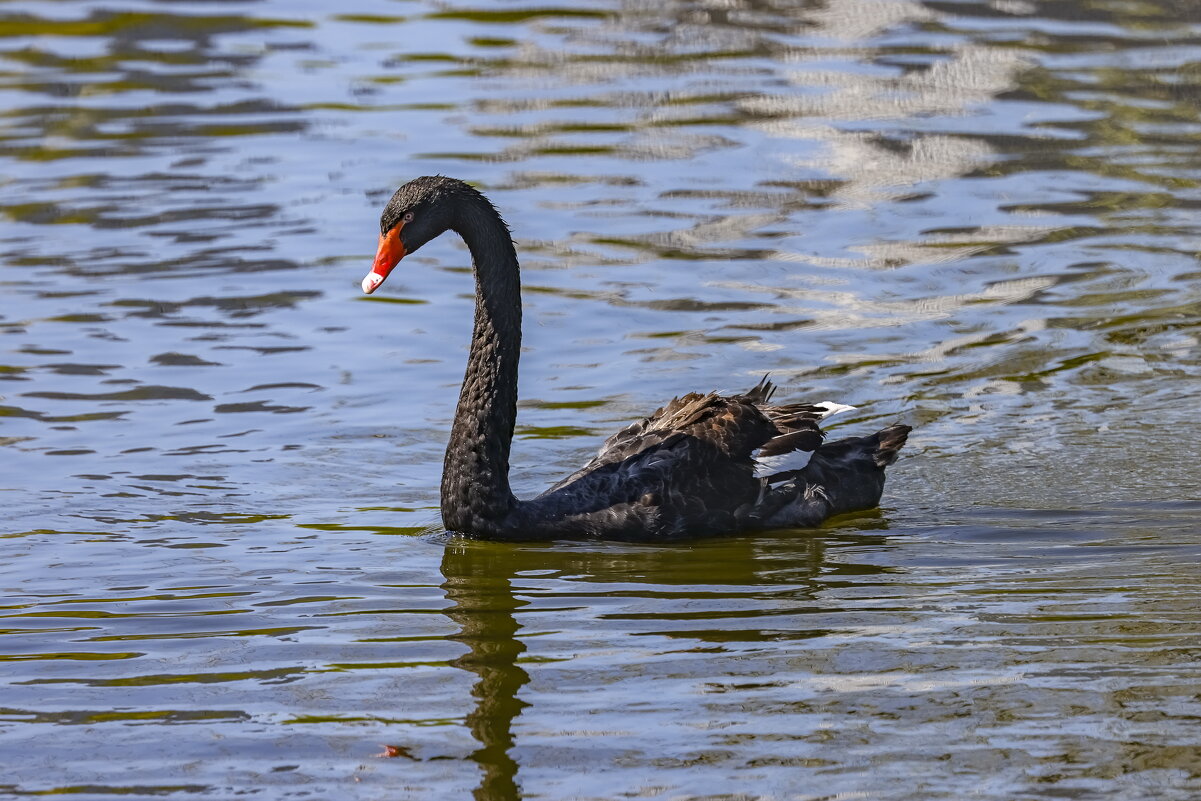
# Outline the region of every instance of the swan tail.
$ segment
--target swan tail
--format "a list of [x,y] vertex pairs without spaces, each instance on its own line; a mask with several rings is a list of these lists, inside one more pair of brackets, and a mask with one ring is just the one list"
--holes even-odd
[[883,468],[894,463],[897,459],[901,448],[906,444],[908,435],[913,428],[906,425],[896,424],[883,429],[868,439],[876,439],[877,443],[873,455],[873,459],[877,467]]
[[769,528],[812,527],[830,516],[874,508],[879,503],[885,482],[885,468],[896,461],[899,451],[905,443],[912,427],[897,424],[886,428],[870,436],[846,438],[824,444],[815,451],[806,466],[781,484],[768,484],[756,511],[762,525]]

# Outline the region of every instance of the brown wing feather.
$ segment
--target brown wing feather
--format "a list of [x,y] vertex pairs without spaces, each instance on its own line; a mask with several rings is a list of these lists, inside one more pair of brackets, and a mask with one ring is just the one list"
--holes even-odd
[[758,403],[774,389],[765,380],[746,394],[723,396],[716,393],[691,393],[674,399],[646,418],[623,429],[610,437],[589,463],[547,490],[551,492],[569,484],[581,476],[607,464],[621,461],[662,443],[670,437],[682,435],[700,440],[713,447],[729,458],[749,460],[753,451],[765,442],[781,433]]

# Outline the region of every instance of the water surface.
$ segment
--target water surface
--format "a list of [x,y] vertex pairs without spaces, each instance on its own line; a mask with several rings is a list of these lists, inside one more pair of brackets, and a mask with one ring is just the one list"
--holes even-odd
[[[1201,792],[1201,646],[1197,380],[1201,375],[1201,12],[1185,0],[807,0],[803,2],[291,2],[4,2],[0,11],[0,483],[5,512],[0,580],[0,794],[89,798],[874,799],[1191,799]],[[506,214],[522,253],[526,319],[514,488],[531,495],[588,457],[607,431],[690,389],[749,387],[769,370],[787,395],[856,404],[837,433],[902,421],[917,427],[879,511],[834,521],[821,529],[661,546],[467,543],[436,533],[441,457],[465,360],[472,305],[466,250],[448,236],[407,259],[377,295],[361,296],[383,202],[403,180],[437,172],[476,182]]]

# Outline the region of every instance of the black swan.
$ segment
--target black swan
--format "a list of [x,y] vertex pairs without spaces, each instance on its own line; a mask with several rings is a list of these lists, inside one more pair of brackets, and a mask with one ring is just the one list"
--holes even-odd
[[773,386],[766,377],[746,393],[724,396],[716,393],[684,395],[610,437],[590,463],[531,500],[516,500],[509,486],[509,455],[515,425],[521,325],[520,268],[508,226],[483,194],[462,181],[439,176],[417,178],[396,191],[381,215],[381,235],[372,271],[361,282],[364,293],[373,293],[402,258],[449,229],[459,233],[471,252],[476,288],[474,327],[466,372],[445,457],[441,491],[441,514],[447,530],[485,539],[528,540],[586,537],[632,540],[658,540],[778,528],[814,526],[831,515],[876,507],[884,485],[884,467],[894,462],[911,428],[898,423],[869,436],[824,443],[818,420],[849,407],[829,403],[772,405]]

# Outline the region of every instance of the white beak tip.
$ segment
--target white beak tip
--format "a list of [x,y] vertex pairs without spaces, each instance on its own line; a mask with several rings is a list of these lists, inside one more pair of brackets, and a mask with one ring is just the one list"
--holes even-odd
[[361,285],[362,289],[365,294],[372,294],[382,283],[384,278],[376,273],[372,272],[367,275],[362,281]]

